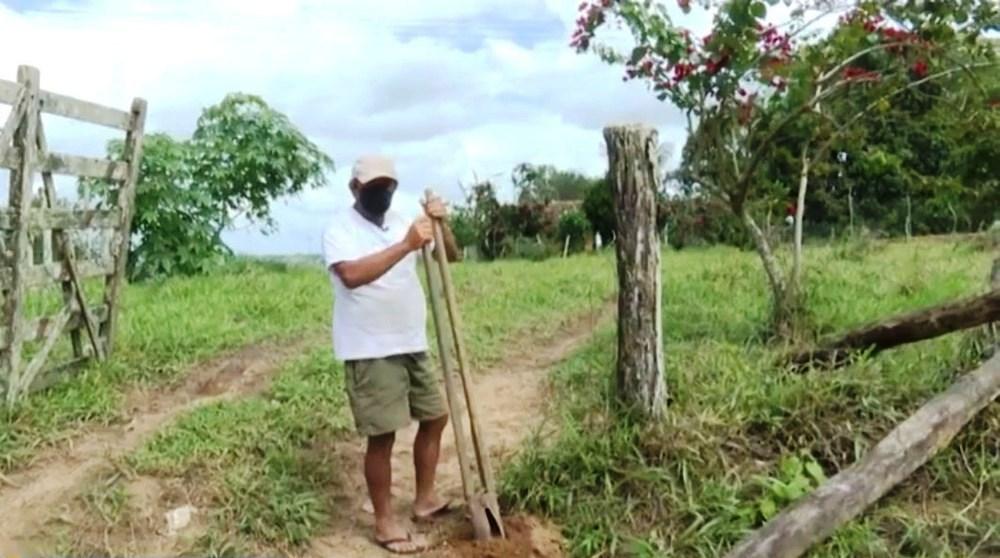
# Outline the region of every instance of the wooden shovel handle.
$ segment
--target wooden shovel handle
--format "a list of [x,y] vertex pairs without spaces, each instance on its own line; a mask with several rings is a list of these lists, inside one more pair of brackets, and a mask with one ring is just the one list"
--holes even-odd
[[453,374],[449,357],[447,343],[445,339],[447,332],[443,323],[445,312],[441,304],[438,281],[433,272],[431,263],[432,259],[430,247],[424,246],[422,250],[428,286],[428,296],[435,326],[438,350],[445,383],[447,401],[452,417],[455,440],[458,457],[464,496],[467,503],[471,503],[473,496],[473,489],[471,481],[468,459],[468,441],[465,434],[464,423],[454,382]]
[[[481,482],[487,492],[495,492],[495,484],[491,462],[484,434],[479,421],[468,371],[469,367],[467,355],[461,333],[462,326],[444,245],[443,227],[439,219],[433,219],[433,227],[435,252],[442,281],[445,300],[450,321],[451,331],[457,357],[459,371],[469,416],[473,443],[477,458]],[[434,194],[428,188],[426,195],[428,199]]]

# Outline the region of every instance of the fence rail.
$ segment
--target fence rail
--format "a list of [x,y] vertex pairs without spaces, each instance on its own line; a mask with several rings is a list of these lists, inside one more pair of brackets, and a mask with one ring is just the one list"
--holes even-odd
[[[39,108],[41,112],[68,118],[74,120],[127,131],[132,130],[132,116],[130,112],[108,107],[95,103],[48,91],[39,91]],[[23,86],[18,83],[0,79],[0,103],[11,105],[15,105]]]

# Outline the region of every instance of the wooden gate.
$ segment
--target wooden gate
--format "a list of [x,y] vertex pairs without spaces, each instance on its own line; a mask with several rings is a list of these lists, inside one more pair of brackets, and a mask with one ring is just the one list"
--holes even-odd
[[[9,206],[0,211],[0,284],[4,302],[0,332],[0,387],[9,406],[33,389],[48,383],[62,372],[90,358],[105,359],[114,344],[119,299],[125,279],[135,187],[141,161],[146,102],[136,97],[130,111],[121,111],[40,89],[39,70],[28,66],[18,67],[17,82],[0,80],[0,103],[12,107],[0,134],[0,167],[10,169]],[[126,133],[123,161],[96,159],[49,151],[42,123],[43,113],[122,130]],[[53,174],[107,180],[112,186],[113,203],[103,209],[75,209],[58,206]],[[79,240],[94,230],[105,233],[95,256],[79,249]],[[46,308],[38,291],[54,285],[61,286],[60,302]],[[64,351],[53,351],[68,331],[71,346]],[[87,292],[103,291],[99,301],[87,300]],[[36,172],[41,174],[41,188],[37,194],[33,193]]]

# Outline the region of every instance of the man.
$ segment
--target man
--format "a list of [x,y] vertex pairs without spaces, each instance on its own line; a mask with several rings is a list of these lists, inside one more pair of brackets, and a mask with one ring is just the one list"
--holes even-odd
[[417,255],[424,246],[433,246],[432,219],[440,219],[444,226],[445,248],[450,261],[458,258],[454,237],[444,220],[446,211],[443,201],[435,197],[420,204],[394,198],[398,183],[393,161],[380,155],[366,155],[355,161],[350,186],[355,204],[336,213],[323,236],[324,257],[334,289],[333,340],[335,356],[345,363],[346,386],[357,431],[367,438],[364,472],[375,517],[375,542],[394,553],[413,553],[427,549],[427,541],[408,532],[394,516],[391,507],[391,457],[396,431],[410,424],[411,418],[420,422],[413,449],[416,483],[413,519],[426,520],[448,511],[449,505],[436,494],[434,484],[442,433],[449,419],[437,376],[427,367],[426,302],[417,271]]

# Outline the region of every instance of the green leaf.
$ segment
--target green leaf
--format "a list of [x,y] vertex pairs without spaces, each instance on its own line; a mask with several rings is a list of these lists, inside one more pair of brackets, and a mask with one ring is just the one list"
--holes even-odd
[[825,474],[822,468],[819,464],[814,461],[809,461],[811,462],[806,463],[805,468],[808,474],[818,483],[825,482],[826,478]]
[[787,497],[788,495],[788,500],[793,501],[799,499],[808,492],[810,485],[807,478],[801,476],[794,479],[788,486]]
[[750,12],[754,17],[759,19],[765,17],[767,13],[767,6],[762,2],[757,1],[751,4],[750,8]]
[[760,510],[762,515],[765,519],[769,520],[773,517],[778,514],[778,508],[776,504],[771,498],[766,498],[760,502]]
[[801,475],[803,468],[802,461],[796,456],[792,456],[782,461],[781,468],[781,472],[784,478],[788,480],[791,480]]

